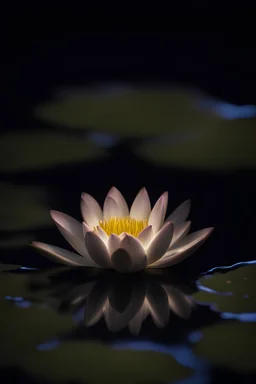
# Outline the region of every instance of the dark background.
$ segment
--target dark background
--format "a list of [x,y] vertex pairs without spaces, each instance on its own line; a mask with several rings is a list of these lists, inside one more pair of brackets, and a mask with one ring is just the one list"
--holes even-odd
[[[120,29],[115,32],[100,27],[103,14],[107,24],[111,24],[108,14],[98,10],[98,22],[90,32],[83,29],[90,19],[89,9],[76,9],[46,2],[37,2],[32,6],[16,6],[7,10],[5,32],[2,37],[3,66],[1,73],[1,109],[0,124],[3,132],[41,129],[46,126],[34,118],[32,112],[35,105],[50,99],[54,90],[60,86],[71,87],[86,87],[103,82],[112,83],[124,82],[142,87],[147,84],[156,82],[170,87],[174,84],[198,88],[210,96],[238,105],[256,104],[255,50],[252,35],[242,32],[242,18],[251,11],[234,3],[232,9],[226,8],[215,9],[205,6],[190,8],[184,4],[171,15],[169,23],[180,25],[176,31],[163,33],[149,31],[139,32],[125,32]],[[254,258],[255,171],[253,167],[221,172],[212,172],[161,167],[138,159],[130,149],[134,143],[125,140],[110,150],[112,155],[107,159],[37,172],[2,173],[1,180],[20,185],[32,184],[47,187],[50,192],[48,207],[79,217],[79,198],[82,191],[90,193],[102,203],[109,188],[113,185],[120,189],[130,203],[139,189],[145,185],[154,202],[165,189],[169,191],[170,199],[168,213],[188,197],[192,199],[191,217],[194,230],[213,225],[216,229],[212,236],[197,254],[183,263],[184,270],[202,272],[218,265],[228,265]],[[48,262],[24,245],[19,251],[5,248],[0,259],[27,265],[43,265]],[[33,233],[33,238],[61,246],[65,244],[54,228],[48,229],[37,228]],[[216,27],[227,17],[232,21],[233,13],[241,17],[236,29]],[[200,27],[199,21],[215,23],[214,29]],[[9,239],[12,233],[3,230],[1,234]]]

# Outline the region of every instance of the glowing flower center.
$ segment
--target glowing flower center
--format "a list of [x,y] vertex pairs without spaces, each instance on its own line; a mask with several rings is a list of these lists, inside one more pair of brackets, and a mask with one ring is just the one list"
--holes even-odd
[[103,229],[108,235],[114,234],[119,235],[124,232],[125,232],[136,237],[138,236],[140,232],[148,226],[148,220],[137,220],[132,218],[128,216],[129,217],[112,217],[108,220],[104,220],[99,222],[99,227]]

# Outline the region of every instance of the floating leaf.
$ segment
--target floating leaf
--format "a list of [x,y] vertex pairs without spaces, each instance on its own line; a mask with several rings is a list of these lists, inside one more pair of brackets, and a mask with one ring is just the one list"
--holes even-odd
[[208,125],[210,120],[216,118],[209,112],[205,112],[196,105],[197,95],[195,92],[180,90],[182,89],[166,89],[159,87],[151,88],[123,88],[117,92],[105,89],[98,89],[85,92],[76,93],[67,91],[65,95],[47,103],[38,106],[35,110],[35,116],[40,119],[49,123],[60,125],[67,127],[82,129],[89,128],[100,132],[104,132],[120,136],[135,137],[142,137],[167,133],[183,133],[194,131],[198,132],[198,127],[203,127]]
[[22,132],[12,132],[0,136],[0,171],[5,172],[35,170],[49,168],[65,164],[69,164],[82,162],[86,160],[96,159],[105,154],[105,150],[88,141],[84,138],[72,136],[61,133],[45,131],[24,131]]
[[204,277],[199,280],[199,287],[200,291],[194,294],[193,298],[201,303],[207,303],[213,305],[217,310],[234,313],[251,312],[256,312],[255,288],[256,276],[256,264],[254,265],[249,265],[232,270],[225,273],[218,273]]
[[[86,341],[72,342],[61,342],[61,335],[65,332],[70,332],[73,327],[71,316],[58,314],[54,311],[47,309],[40,299],[40,290],[30,291],[28,284],[33,276],[29,274],[3,273],[0,277],[0,309],[2,314],[0,333],[1,342],[0,353],[0,366],[19,366],[30,374],[48,380],[57,380],[58,382],[77,381],[81,383],[120,382],[120,377],[122,383],[141,382],[149,382],[154,381],[164,383],[188,377],[193,371],[189,368],[181,366],[172,356],[150,351],[114,350],[97,342]],[[31,308],[19,308],[18,305],[28,301],[32,299]],[[40,273],[35,273],[34,280],[40,279]],[[37,303],[38,309],[33,303]],[[59,340],[60,345],[55,341]]]
[[142,159],[159,165],[176,167],[188,169],[211,170],[228,170],[248,168],[256,166],[256,154],[255,150],[256,130],[256,120],[225,120],[220,118],[214,122],[205,124],[202,131],[198,125],[198,130],[199,134],[190,140],[182,141],[178,141],[166,138],[161,141],[152,141],[146,142],[135,149],[136,154]]
[[5,264],[1,264],[0,262],[0,272],[5,271],[15,270],[21,267],[19,266],[21,265]]
[[95,342],[65,342],[53,350],[38,352],[30,356],[25,365],[26,369],[38,377],[49,380],[55,380],[59,382],[72,381],[82,383],[93,384],[105,382],[129,384],[132,383],[168,383],[173,380],[182,379],[191,375],[192,369],[182,366],[173,358],[169,355],[150,351],[114,350]]
[[22,186],[5,183],[0,183],[0,197],[2,202],[8,202],[8,204],[4,203],[0,205],[0,230],[10,231],[15,230],[25,230],[52,225],[46,202],[46,192],[44,189],[33,186]]
[[[0,306],[1,318],[0,337],[1,341],[0,352],[0,366],[5,366],[22,365],[23,358],[25,359],[27,354],[33,354],[37,345],[57,337],[64,332],[72,329],[73,324],[72,319],[68,316],[58,314],[51,310],[46,309],[46,305],[39,308],[31,306],[30,298],[34,296],[34,299],[37,299],[38,293],[30,292],[28,288],[28,274],[11,273],[5,272],[0,274]],[[10,270],[15,266],[9,265],[5,266]],[[2,265],[0,265],[0,270],[3,270]]]
[[14,234],[15,235],[8,236],[7,238],[0,240],[0,248],[4,248],[13,249],[19,248],[20,249],[22,247],[27,246],[33,237],[33,235],[31,234],[22,234],[18,235]]
[[1,321],[0,336],[1,340],[0,355],[0,366],[4,367],[17,365],[22,366],[24,360],[26,360],[27,356],[33,355],[37,345],[57,337],[64,332],[72,329],[73,324],[71,319],[66,316],[60,315],[50,310],[36,308],[32,307],[28,308],[19,308],[11,302],[6,301],[0,303],[1,315]]
[[[28,299],[28,276],[25,274],[9,273],[5,272],[0,275],[0,301],[4,301],[6,297],[23,297],[27,299]],[[6,264],[0,264],[0,270],[5,271],[13,269],[17,269],[21,266],[14,266]]]
[[194,346],[194,352],[204,358],[215,364],[221,365],[240,373],[255,373],[256,371],[255,359],[256,341],[255,324],[250,324],[234,322],[225,322],[203,329],[203,338]]

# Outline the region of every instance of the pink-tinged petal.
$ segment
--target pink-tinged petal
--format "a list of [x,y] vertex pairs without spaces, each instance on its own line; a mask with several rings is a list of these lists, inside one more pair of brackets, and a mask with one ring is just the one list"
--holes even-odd
[[200,230],[196,232],[192,233],[180,241],[172,250],[167,252],[163,258],[150,266],[150,268],[163,268],[171,266],[176,264],[182,261],[188,257],[197,250],[210,235],[214,228],[205,228],[207,229]]
[[140,190],[135,199],[131,207],[130,212],[130,216],[135,219],[138,220],[143,220],[148,219],[149,216],[151,211],[151,205],[149,197],[146,189],[145,187]]
[[87,232],[91,232],[92,230],[93,229],[84,222],[83,221],[82,225],[83,234],[84,238]]
[[89,317],[86,312],[87,310],[87,306],[85,306],[84,323],[85,326],[87,327],[91,327],[97,324],[99,320],[100,320],[104,313],[104,308],[106,307],[108,299],[106,298],[105,302],[103,303],[102,307],[97,308],[98,310],[94,315],[93,317],[89,318]]
[[151,284],[148,289],[147,296],[146,295],[149,309],[153,319],[155,323],[158,327],[164,327],[168,324],[169,318],[169,312],[168,297],[165,291],[161,286],[160,284]]
[[81,285],[75,286],[73,290],[72,288],[68,294],[67,292],[67,295],[65,299],[71,304],[69,305],[75,306],[73,307],[83,306],[85,301],[86,300],[95,284],[96,284],[97,280],[95,280]]
[[126,232],[122,232],[119,236],[119,239],[122,240],[123,240],[126,235]]
[[112,198],[110,197],[106,197],[104,204],[103,210],[103,214],[104,220],[108,220],[112,217],[120,217],[121,215],[121,210],[119,206],[116,201]]
[[168,249],[172,239],[173,231],[173,225],[170,221],[170,223],[165,224],[155,237],[151,242],[148,247],[147,254],[148,265],[152,264],[158,260],[165,254]]
[[190,317],[193,305],[191,301],[189,301],[185,294],[184,294],[180,291],[172,286],[164,285],[162,285],[162,286],[166,292],[168,297],[169,305],[170,309],[177,315],[182,318],[187,319]]
[[97,233],[99,237],[103,240],[106,245],[108,241],[108,237],[109,237],[103,229],[98,226],[97,227]]
[[148,315],[149,311],[147,305],[148,304],[144,301],[143,305],[134,317],[130,322],[129,324],[129,328],[130,332],[134,335],[138,335],[140,331],[143,321],[145,320]]
[[168,197],[169,195],[167,191],[162,195],[163,200],[164,212],[164,217],[162,223],[163,224],[165,218],[168,205]]
[[124,249],[120,248],[113,253],[111,257],[112,263],[114,269],[121,273],[131,273],[133,269],[133,267],[131,258],[130,254]]
[[120,248],[125,249],[129,254],[131,258],[132,262],[132,267],[133,271],[137,271],[145,268],[147,260],[146,257],[144,249],[140,241],[131,235],[126,234],[126,235],[122,241],[121,240]]
[[[109,304],[105,313],[105,319],[108,327],[110,331],[115,332],[120,330],[127,326],[132,319],[140,309],[142,306],[144,301],[145,293],[144,285],[139,282],[135,287],[133,283],[131,286],[132,290],[129,289],[129,284],[125,283],[123,285],[119,283],[117,287],[114,286],[112,291],[109,296]],[[120,302],[125,304],[124,308],[120,307]],[[128,292],[128,301],[126,296]]]
[[187,200],[184,202],[179,206],[167,217],[166,221],[170,221],[173,222],[174,226],[174,227],[184,222],[187,218],[189,214],[191,204],[191,200]]
[[147,266],[147,257],[148,256],[144,255],[144,258],[139,262],[135,265],[133,267],[133,272],[136,272],[144,270]]
[[100,237],[93,232],[87,232],[85,238],[85,243],[89,254],[93,261],[103,268],[112,268],[111,261],[108,250],[105,244],[100,238]]
[[101,221],[103,217],[102,210],[100,206],[96,200],[90,195],[86,193],[82,193],[81,198],[81,210],[84,221],[90,226],[93,227],[97,225],[99,221]]
[[108,295],[111,287],[110,286],[109,281],[105,280],[99,280],[94,286],[91,291],[85,305],[84,320],[84,324],[87,326],[91,326],[97,323],[101,317],[103,313],[107,303],[108,299]]
[[154,234],[156,234],[159,230],[163,224],[165,215],[166,213],[168,201],[168,192],[165,192],[158,200],[155,204],[150,214],[148,224],[152,225],[153,233]]
[[108,195],[107,196],[112,198],[116,201],[118,205],[120,210],[121,216],[129,216],[129,211],[128,206],[126,202],[126,201],[121,193],[117,188],[113,187],[112,187],[108,193]]
[[83,232],[81,223],[72,217],[61,212],[55,211],[50,211],[51,216],[57,227],[62,235],[78,253],[85,257],[88,257],[88,253],[85,246]]
[[181,252],[185,251],[189,249],[195,245],[199,243],[202,244],[202,242],[206,240],[212,232],[214,228],[210,227],[211,228],[206,228],[192,233],[182,239],[176,243],[172,249],[172,251],[176,251]]
[[147,248],[152,239],[153,233],[152,229],[152,225],[149,226],[142,230],[138,236],[138,239],[142,244],[144,248],[144,249],[148,249]]
[[109,254],[112,255],[120,246],[120,242],[121,242],[120,238],[116,235],[115,234],[111,234],[108,239],[108,244]]
[[173,237],[169,248],[171,251],[171,249],[177,241],[181,240],[182,238],[186,236],[189,231],[191,226],[191,222],[189,221],[188,221],[180,224],[175,227],[174,226],[174,230]]
[[43,251],[48,258],[58,263],[73,266],[81,266],[86,267],[84,266],[93,267],[98,267],[89,257],[85,258],[81,256],[67,250],[63,249],[59,247],[44,243],[34,241],[33,243],[32,241],[32,246],[41,251]]

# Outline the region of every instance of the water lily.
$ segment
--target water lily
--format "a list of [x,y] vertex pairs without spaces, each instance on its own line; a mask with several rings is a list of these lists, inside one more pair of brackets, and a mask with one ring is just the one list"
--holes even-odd
[[192,299],[185,294],[173,284],[162,284],[157,281],[153,281],[149,279],[142,279],[139,283],[134,281],[130,284],[120,282],[109,287],[104,287],[101,281],[97,282],[88,293],[88,283],[84,290],[88,296],[85,306],[84,317],[84,324],[88,327],[96,325],[102,317],[104,318],[108,329],[112,332],[117,332],[128,326],[130,332],[135,335],[139,333],[143,323],[150,315],[156,327],[163,328],[169,323],[171,313],[184,319],[188,319],[195,304]]
[[61,233],[74,249],[76,253],[51,245],[39,242],[31,242],[34,247],[46,252],[47,256],[60,263],[68,265],[87,267],[97,267],[116,270],[125,273],[140,271],[145,268],[160,268],[172,266],[183,260],[199,247],[211,233],[214,228],[206,228],[187,235],[190,229],[191,221],[186,221],[190,208],[190,200],[185,201],[165,219],[168,201],[168,193],[164,191],[151,210],[151,203],[146,189],[142,188],[133,202],[130,211],[122,194],[113,186],[108,193],[104,203],[103,210],[95,199],[87,193],[82,193],[81,200],[81,210],[83,218],[82,224],[75,219],[61,212],[55,211],[50,212],[52,218]]
[[146,319],[150,317],[156,327],[163,328],[168,325],[170,318],[174,315],[184,319],[189,319],[193,308],[197,307],[195,301],[189,296],[190,286],[175,273],[175,275],[167,275],[159,274],[154,270],[149,270],[141,275],[139,280],[135,274],[123,275],[99,269],[92,271],[104,273],[88,273],[81,270],[76,272],[74,279],[73,268],[62,268],[55,270],[45,270],[36,275],[31,274],[30,287],[37,286],[37,294],[41,289],[40,297],[46,305],[55,310],[65,311],[72,314],[73,319],[79,323],[83,322],[86,327],[93,327],[103,318],[107,327],[110,332],[116,332],[128,327],[132,334],[137,335]]

